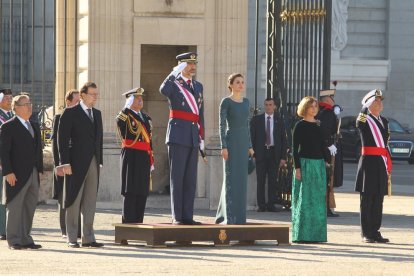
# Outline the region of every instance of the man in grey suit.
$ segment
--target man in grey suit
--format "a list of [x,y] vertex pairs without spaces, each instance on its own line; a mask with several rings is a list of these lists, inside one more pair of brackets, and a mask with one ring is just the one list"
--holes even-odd
[[61,166],[60,167],[65,175],[64,186],[64,207],[66,210],[66,229],[69,247],[76,248],[80,247],[77,241],[79,209],[82,215],[82,247],[102,247],[103,243],[96,243],[93,226],[96,207],[97,194],[99,179],[99,169],[102,164],[103,129],[101,112],[93,107],[97,101],[98,91],[96,84],[92,82],[86,82],[80,90],[81,99],[80,103],[74,107],[65,109],[60,118],[58,129],[58,148]]
[[40,136],[40,129],[37,124],[29,121],[29,119],[32,114],[32,104],[27,94],[14,97],[12,102],[12,106],[16,116],[2,125],[0,137],[2,143],[1,152],[1,156],[4,179],[3,182],[3,202],[7,207],[7,218],[6,235],[9,248],[13,250],[26,249],[40,249],[41,245],[35,244],[30,234],[34,215],[38,200],[39,188],[39,173],[43,173],[43,163],[42,144]]
[[[276,112],[276,105],[274,99],[270,98],[267,98],[264,103],[265,113],[252,118],[250,125],[251,139],[256,161],[257,187],[257,196],[258,212],[270,211],[271,212],[277,212],[278,210],[274,205],[278,200],[278,195],[280,191],[280,188],[277,182],[277,175],[279,168],[285,165],[287,152],[287,141],[285,128],[283,120],[278,115]],[[268,181],[268,197],[267,204],[265,198],[265,190],[266,176]]]
[[196,225],[201,223],[193,220],[193,211],[197,177],[198,152],[199,148],[204,151],[204,120],[203,87],[201,83],[193,79],[196,72],[197,54],[191,52],[182,54],[176,57],[178,64],[161,85],[160,92],[167,97],[169,102],[170,116],[167,129],[166,142],[168,146],[168,153],[170,169],[170,183],[172,218],[172,223],[177,224]]

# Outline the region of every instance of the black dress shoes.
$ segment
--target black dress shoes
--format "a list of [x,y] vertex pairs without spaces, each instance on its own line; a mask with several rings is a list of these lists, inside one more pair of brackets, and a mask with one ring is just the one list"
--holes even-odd
[[367,243],[375,243],[375,240],[372,238],[367,237],[363,237],[362,242]]
[[262,206],[259,206],[257,210],[257,212],[265,212],[266,210],[266,208]]
[[90,243],[82,243],[82,247],[97,248],[103,247],[105,245],[102,243],[92,242]]
[[193,220],[184,220],[183,223],[185,225],[200,225],[203,223]]
[[340,214],[334,213],[329,209],[327,209],[327,217],[339,217],[339,215]]
[[14,250],[21,250],[22,248],[23,247],[19,244],[14,244],[10,246],[9,245],[9,249]]
[[274,205],[271,205],[267,206],[267,211],[272,212],[277,212],[281,211],[274,206]]
[[379,233],[378,234],[378,235],[374,237],[374,241],[378,243],[386,243],[390,242],[388,238],[381,237],[383,236]]
[[6,235],[0,235],[0,240],[6,240]]
[[73,248],[79,248],[80,247],[79,243],[75,242],[69,242],[68,245],[68,247]]
[[22,249],[32,249],[34,250],[42,248],[43,247],[39,244],[31,243],[33,244],[24,245],[23,244]]

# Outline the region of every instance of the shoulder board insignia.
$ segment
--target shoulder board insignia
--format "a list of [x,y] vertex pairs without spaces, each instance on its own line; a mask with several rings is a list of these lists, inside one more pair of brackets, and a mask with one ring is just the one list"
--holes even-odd
[[127,117],[127,115],[121,111],[121,112],[118,113],[117,118],[123,121],[126,121]]
[[359,113],[359,115],[357,119],[359,121],[365,123],[367,119],[367,115],[363,113]]

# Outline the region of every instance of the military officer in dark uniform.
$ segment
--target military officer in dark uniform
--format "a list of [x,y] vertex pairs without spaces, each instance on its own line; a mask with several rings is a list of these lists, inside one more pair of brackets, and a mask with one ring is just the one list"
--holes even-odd
[[197,54],[192,52],[180,54],[176,57],[178,64],[162,83],[160,89],[161,94],[167,97],[169,102],[170,116],[167,129],[166,140],[168,147],[168,153],[170,169],[170,182],[172,217],[172,224],[179,224],[194,225],[200,223],[193,220],[193,211],[197,177],[198,153],[198,149],[204,150],[204,120],[203,87],[201,83],[193,79],[196,72]]
[[[331,158],[335,158],[334,169],[334,187],[338,187],[342,186],[343,178],[343,171],[342,148],[339,139],[336,139],[338,134],[338,119],[336,115],[340,113],[334,110],[342,110],[339,106],[335,105],[334,97],[336,90],[334,89],[329,90],[324,90],[320,91],[319,111],[316,117],[320,122],[321,127],[325,141],[326,146],[327,146],[325,155],[330,157],[329,158],[328,162],[331,162]],[[327,189],[327,217],[338,217],[339,215],[333,212],[329,205],[329,195],[330,189]],[[329,187],[329,180],[330,176],[328,174],[328,180],[327,182]],[[333,197],[333,190],[332,195]]]
[[[14,115],[12,111],[11,102],[12,104],[12,98],[13,98],[11,89],[1,89],[0,92],[0,126],[13,117]],[[0,240],[6,240],[6,206],[1,204],[2,190],[2,183],[3,183],[2,179],[2,175],[1,166],[0,169]],[[0,145],[1,147],[1,143],[0,141]]]
[[355,190],[360,192],[360,212],[362,241],[368,243],[388,243],[389,239],[383,238],[379,230],[382,222],[383,202],[384,195],[388,193],[390,196],[390,179],[392,164],[390,154],[388,149],[389,135],[389,131],[388,120],[380,114],[384,108],[382,102],[383,98],[382,91],[377,89],[369,92],[365,95],[361,103],[363,107],[357,119],[356,126],[360,130],[361,144],[361,156],[358,165]]
[[135,88],[123,94],[127,99],[124,109],[118,115],[116,119],[119,134],[122,141],[121,160],[121,193],[124,197],[123,206],[122,223],[143,223],[145,207],[150,185],[150,171],[153,170],[153,157],[151,137],[152,126],[151,119],[148,115],[142,112],[143,104],[143,88]]

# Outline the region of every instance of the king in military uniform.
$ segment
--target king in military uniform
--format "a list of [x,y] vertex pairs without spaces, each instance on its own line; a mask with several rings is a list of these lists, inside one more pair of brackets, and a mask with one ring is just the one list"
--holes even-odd
[[390,177],[392,166],[390,154],[388,150],[389,132],[388,120],[379,114],[383,111],[383,96],[381,90],[372,90],[364,96],[362,102],[363,107],[357,119],[356,125],[360,132],[362,146],[356,179],[356,185],[355,190],[360,192],[360,213],[362,241],[368,243],[375,243],[373,242],[384,243],[389,242],[387,238],[383,238],[379,230],[382,222],[383,204],[383,199],[385,194],[390,194]]
[[193,79],[196,72],[197,54],[192,52],[180,54],[176,58],[178,64],[166,78],[160,87],[160,92],[168,98],[169,106],[170,111],[166,137],[166,143],[168,146],[168,154],[170,169],[170,183],[172,218],[172,224],[179,224],[194,225],[200,223],[193,220],[193,211],[197,177],[198,154],[198,150],[204,151],[204,118],[203,87],[201,83]]
[[[13,117],[14,115],[11,108],[12,98],[13,98],[11,89],[1,89],[0,92],[0,126]],[[2,188],[2,176],[1,167],[0,170],[0,206],[0,240],[6,240],[6,206],[1,204]]]
[[153,156],[151,136],[152,125],[150,116],[142,112],[143,104],[143,88],[135,88],[123,94],[127,99],[124,109],[119,113],[116,119],[119,134],[122,140],[121,161],[121,193],[124,197],[122,219],[122,223],[142,223],[143,221],[146,202],[150,186],[150,172],[154,169],[153,164]]

